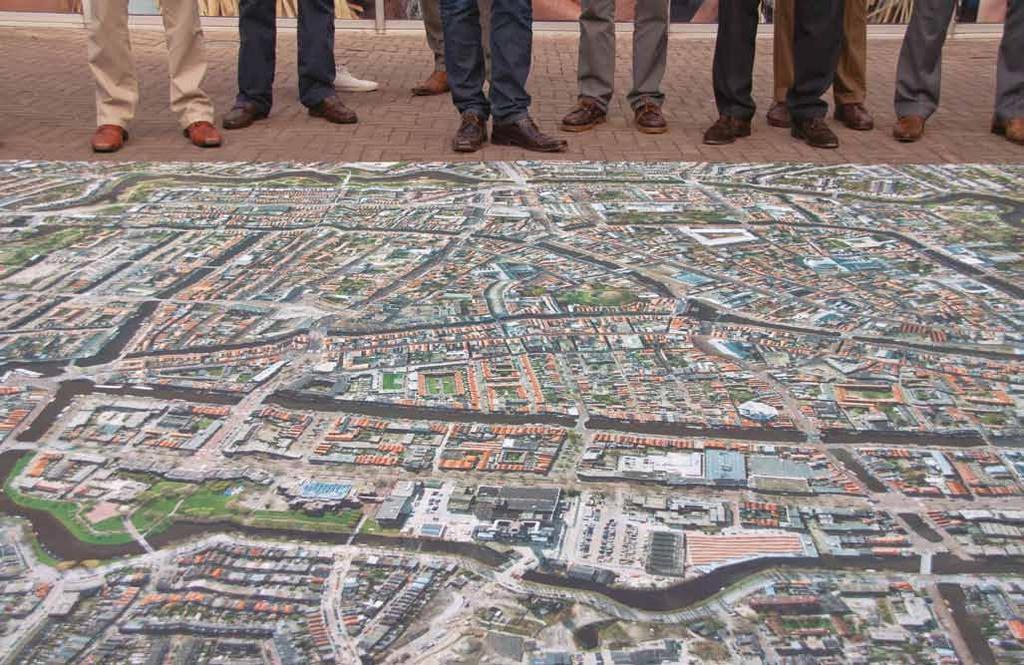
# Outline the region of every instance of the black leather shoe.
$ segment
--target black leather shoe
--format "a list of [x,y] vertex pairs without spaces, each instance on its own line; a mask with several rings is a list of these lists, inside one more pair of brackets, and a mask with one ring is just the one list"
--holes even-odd
[[774,102],[765,116],[769,125],[780,128],[791,128],[792,124],[791,117],[787,105],[783,102]]
[[452,149],[457,152],[474,152],[479,150],[487,140],[487,134],[486,121],[475,113],[468,111],[462,114],[460,127],[452,141]]
[[791,133],[794,138],[802,139],[811,147],[823,149],[834,149],[839,147],[839,139],[828,126],[823,117],[800,120],[794,119]]
[[706,130],[703,138],[703,142],[708,145],[725,145],[734,143],[737,138],[748,137],[751,133],[751,120],[728,116],[721,116],[713,125]]
[[245,128],[257,121],[268,117],[269,113],[265,111],[260,110],[256,104],[250,102],[248,103],[236,104],[230,111],[225,114],[222,120],[222,124],[223,128],[229,130]]
[[494,124],[491,141],[496,145],[509,145],[540,152],[554,153],[566,151],[568,146],[567,141],[552,137],[541,132],[531,117],[526,116],[513,123]]

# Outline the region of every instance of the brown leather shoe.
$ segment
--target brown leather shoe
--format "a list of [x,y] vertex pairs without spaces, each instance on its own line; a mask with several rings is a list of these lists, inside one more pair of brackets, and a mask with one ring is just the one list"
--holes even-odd
[[748,137],[751,133],[751,123],[749,119],[744,119],[728,116],[722,116],[704,133],[703,142],[708,145],[725,145],[734,143],[737,138]]
[[668,131],[667,122],[662,112],[660,105],[648,99],[644,99],[641,105],[634,110],[635,116],[635,121],[638,131],[647,134],[662,134]]
[[99,153],[111,153],[119,151],[128,139],[128,134],[125,129],[117,125],[104,124],[97,128],[91,140],[92,151]]
[[774,102],[765,116],[769,125],[780,128],[790,128],[792,125],[792,121],[787,104],[784,102]]
[[791,135],[806,142],[811,147],[822,149],[834,149],[839,147],[839,139],[828,126],[824,118],[794,119]]
[[435,71],[421,84],[411,89],[414,96],[431,96],[444,94],[449,92],[450,88],[448,82],[447,73],[443,71]]
[[269,113],[261,110],[255,103],[248,103],[236,104],[229,112],[225,114],[222,120],[222,127],[227,130],[232,130],[244,128],[251,126],[256,121],[267,118]]
[[839,104],[836,106],[834,116],[836,120],[842,122],[850,129],[858,131],[868,131],[873,130],[875,125],[873,117],[862,103],[851,103],[849,104]]
[[184,130],[184,134],[195,146],[203,148],[218,147],[222,144],[222,139],[221,135],[215,127],[210,122],[204,121],[200,121],[191,124]]
[[568,146],[566,141],[549,136],[541,132],[533,120],[529,116],[525,116],[514,123],[493,124],[491,142],[496,145],[511,145],[534,151],[551,153],[558,152],[564,152]]
[[926,119],[922,116],[911,115],[907,116],[899,117],[897,122],[893,130],[893,135],[896,140],[902,142],[915,142],[920,140],[924,134]]
[[354,124],[358,122],[357,114],[345,105],[339,97],[335,95],[325,99],[315,106],[309,107],[308,111],[310,116],[315,117],[322,118],[334,124]]
[[602,123],[606,122],[607,118],[606,112],[594,98],[581,96],[571,111],[563,118],[561,130],[571,132],[581,132],[589,130]]
[[468,111],[461,115],[461,123],[452,142],[452,149],[457,152],[474,152],[480,149],[487,140],[487,132],[486,121],[475,113]]
[[1024,145],[1024,117],[1018,117],[1005,120],[993,118],[992,133],[1003,136],[1009,141],[1016,144]]

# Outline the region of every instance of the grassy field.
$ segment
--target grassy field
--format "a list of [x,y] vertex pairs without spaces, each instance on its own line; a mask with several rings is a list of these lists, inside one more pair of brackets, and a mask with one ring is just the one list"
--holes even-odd
[[69,502],[51,500],[23,495],[13,485],[13,479],[19,476],[34,456],[34,453],[28,453],[20,459],[5,482],[4,491],[15,504],[48,512],[61,522],[75,538],[83,542],[102,545],[117,545],[133,542],[133,537],[121,528],[117,528],[107,520],[101,523],[105,528],[99,532],[90,528],[78,514],[87,512],[92,507],[87,504],[81,505]]
[[399,391],[405,388],[405,373],[386,372],[383,376],[383,389],[387,391]]
[[620,307],[636,302],[636,297],[628,291],[615,289],[599,289],[584,289],[565,291],[558,294],[557,299],[567,305],[574,305],[608,307]]
[[40,233],[24,239],[15,241],[0,247],[0,266],[6,269],[14,269],[22,267],[35,256],[44,254],[59,250],[73,244],[93,231],[89,229],[78,227],[55,229],[49,232]]
[[425,384],[427,393],[432,396],[441,395],[452,395],[456,394],[456,387],[455,380],[453,375],[435,375],[426,377]]

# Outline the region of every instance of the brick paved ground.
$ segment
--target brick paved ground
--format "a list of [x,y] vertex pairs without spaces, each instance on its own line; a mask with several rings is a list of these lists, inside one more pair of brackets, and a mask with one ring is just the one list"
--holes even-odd
[[[568,135],[571,150],[559,158],[609,160],[896,162],[991,162],[1024,160],[1024,150],[988,133],[994,85],[996,41],[987,38],[954,40],[947,46],[943,107],[930,124],[925,141],[908,147],[890,139],[892,88],[899,40],[879,39],[871,41],[869,105],[879,120],[879,129],[869,134],[840,130],[842,146],[838,151],[815,151],[792,140],[785,131],[767,127],[760,112],[753,137],[730,147],[712,148],[700,144],[701,133],[715,115],[710,85],[711,39],[675,36],[670,41],[666,112],[672,131],[659,137],[636,133],[624,98],[629,82],[630,40],[620,34],[616,97],[609,124],[585,135]],[[345,96],[363,120],[355,127],[336,127],[308,117],[296,100],[295,34],[281,35],[275,108],[271,118],[249,129],[227,134],[227,143],[221,150],[199,150],[186,144],[168,111],[165,54],[160,32],[135,31],[135,45],[142,83],[142,103],[129,146],[114,158],[129,160],[263,160],[337,161],[457,159],[447,145],[457,119],[447,97],[414,98],[407,91],[429,71],[431,59],[421,35],[405,32],[379,36],[362,32],[338,32],[338,54],[357,74],[382,81],[380,92]],[[93,159],[87,143],[94,120],[92,84],[85,62],[85,39],[81,29],[0,28],[0,158]],[[535,115],[543,127],[553,129],[575,98],[576,39],[568,34],[540,34],[536,39],[535,66],[531,82]],[[237,35],[233,30],[208,32],[211,65],[207,86],[222,113],[233,100]],[[756,95],[766,111],[770,84],[770,42],[762,40],[757,63]],[[534,156],[518,149],[490,147],[469,159],[517,159]]]

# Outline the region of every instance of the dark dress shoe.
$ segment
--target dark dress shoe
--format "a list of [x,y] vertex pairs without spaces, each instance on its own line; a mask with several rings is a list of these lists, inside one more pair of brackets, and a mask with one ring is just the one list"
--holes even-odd
[[811,147],[822,149],[831,149],[838,148],[839,144],[838,138],[828,126],[824,119],[819,117],[800,120],[795,119],[791,131],[792,137],[804,140]]
[[191,124],[184,130],[184,134],[195,146],[203,148],[219,147],[222,143],[222,139],[221,135],[211,122],[204,121],[200,121]]
[[607,113],[596,100],[590,97],[581,96],[574,107],[562,120],[562,130],[572,132],[583,132],[591,129],[607,120]]
[[708,145],[725,145],[734,143],[736,139],[750,136],[751,132],[751,123],[749,119],[745,119],[728,116],[721,116],[711,127],[706,130],[703,138],[703,142]]
[[911,115],[907,116],[899,117],[897,122],[893,130],[893,136],[897,141],[906,143],[919,141],[924,134],[926,119],[922,116]]
[[444,94],[450,91],[448,82],[447,73],[443,71],[435,71],[421,84],[412,89],[412,94],[416,96],[431,96]]
[[997,117],[993,119],[992,129],[992,133],[1003,136],[1009,141],[1016,144],[1024,145],[1024,116],[1004,120]]
[[662,134],[668,131],[667,122],[662,112],[660,105],[652,101],[645,99],[642,104],[635,109],[635,123],[638,131],[648,134]]
[[842,122],[850,129],[858,131],[868,131],[873,130],[875,125],[873,117],[863,104],[859,103],[852,103],[848,104],[840,104],[836,106],[834,117],[838,121]]
[[309,107],[308,111],[310,116],[324,119],[335,124],[354,124],[358,122],[357,114],[345,105],[339,97],[335,95],[327,98],[313,106]]
[[104,124],[97,128],[91,140],[91,146],[94,152],[101,153],[111,153],[116,152],[121,149],[128,138],[128,134],[125,129],[117,125]]
[[770,108],[766,115],[766,120],[770,126],[781,128],[791,128],[792,121],[787,104],[784,102],[774,102]]
[[564,152],[568,146],[567,141],[552,137],[541,132],[533,120],[528,115],[515,122],[493,125],[491,142],[496,145],[510,145],[534,151],[547,153]]
[[487,140],[487,134],[486,121],[475,113],[467,111],[461,115],[461,123],[452,142],[453,151],[466,153],[479,151]]
[[250,126],[257,121],[268,117],[269,112],[261,110],[255,103],[247,103],[237,104],[228,112],[224,116],[222,120],[222,125],[224,129],[231,130],[245,128]]

